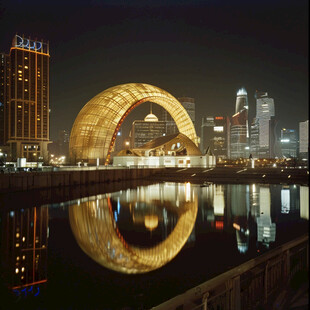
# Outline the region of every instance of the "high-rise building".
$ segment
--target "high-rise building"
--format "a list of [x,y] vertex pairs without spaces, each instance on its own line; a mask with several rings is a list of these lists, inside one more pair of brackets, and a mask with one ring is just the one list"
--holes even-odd
[[301,159],[308,159],[309,143],[309,120],[302,122],[299,123],[299,155]]
[[260,158],[268,158],[273,157],[274,152],[272,151],[273,145],[269,142],[275,138],[271,136],[275,134],[274,128],[275,122],[270,120],[275,117],[274,100],[268,97],[268,92],[260,92],[256,91],[255,95],[256,101],[256,117],[252,124],[251,129],[251,152],[253,156]]
[[150,141],[154,139],[162,136],[165,135],[166,129],[166,123],[163,121],[159,121],[157,117],[153,114],[151,113],[146,116],[144,120],[137,120],[133,122],[131,132],[131,147],[136,148],[134,147],[139,147]]
[[[195,127],[195,102],[194,98],[186,97],[181,97],[177,99],[182,105],[185,109],[190,117]],[[162,119],[166,124],[166,135],[168,135],[173,134],[178,132],[178,130],[174,120],[166,110],[163,110],[162,115]]]
[[227,140],[228,130],[227,132],[228,124],[228,118],[224,116],[208,116],[203,118],[202,117],[201,133],[201,137],[200,150],[204,154],[209,147],[211,151],[217,158],[227,158],[227,144],[228,144]]
[[235,113],[231,118],[230,133],[230,158],[234,159],[239,158],[245,158],[249,156],[249,140],[248,117],[248,99],[246,90],[242,87],[237,93]]
[[25,158],[29,161],[47,161],[48,157],[47,146],[49,142],[49,48],[49,44],[41,41],[34,41],[23,36],[15,35],[12,44],[9,55],[1,54],[1,102],[3,105],[3,112],[4,126],[0,129],[1,141],[8,149],[8,161],[14,161],[18,158]]
[[288,129],[285,128],[281,129],[281,140],[280,138],[282,156],[286,158],[296,158],[297,156],[297,142],[296,131],[293,129]]

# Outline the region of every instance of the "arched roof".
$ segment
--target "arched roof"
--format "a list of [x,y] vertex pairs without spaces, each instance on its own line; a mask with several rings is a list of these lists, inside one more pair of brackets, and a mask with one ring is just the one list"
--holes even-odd
[[113,148],[117,133],[123,121],[132,110],[139,105],[147,101],[156,103],[163,107],[172,117],[176,123],[178,130],[198,145],[195,129],[191,120],[187,112],[177,99],[167,92],[157,87],[148,84],[136,83],[130,83],[112,87],[100,93],[90,100],[82,109],[79,113],[74,123],[71,131],[69,147],[72,161],[87,160],[89,161],[98,159],[105,160],[106,165],[109,161],[111,152]]
[[133,156],[144,156],[145,152],[148,151],[155,150],[153,151],[159,150],[164,153],[168,155],[168,151],[174,151],[176,154],[181,151],[185,149],[188,156],[201,156],[202,154],[198,147],[187,137],[181,133],[177,133],[171,135],[159,137],[145,144],[138,148],[128,150],[123,150],[118,153],[117,156],[124,156],[128,155]]

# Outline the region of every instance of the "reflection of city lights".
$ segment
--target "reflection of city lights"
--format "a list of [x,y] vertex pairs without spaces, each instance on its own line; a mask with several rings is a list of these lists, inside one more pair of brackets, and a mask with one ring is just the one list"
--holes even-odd
[[185,192],[185,198],[186,202],[189,202],[190,201],[191,191],[191,186],[190,182],[187,182],[185,185],[186,189]]
[[240,230],[240,226],[238,224],[234,223],[233,222],[233,227],[238,230]]

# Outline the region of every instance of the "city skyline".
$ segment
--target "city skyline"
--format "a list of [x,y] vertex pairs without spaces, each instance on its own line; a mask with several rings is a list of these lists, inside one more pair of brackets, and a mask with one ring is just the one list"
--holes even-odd
[[[219,115],[230,116],[234,114],[236,92],[243,87],[247,90],[249,102],[249,121],[255,114],[255,90],[266,91],[275,101],[275,116],[279,121],[279,127],[298,129],[299,123],[308,119],[308,1],[293,2],[289,1],[253,2],[238,1],[231,5],[228,1],[216,2],[195,1],[188,4],[184,1],[171,1],[167,3],[160,1],[147,1],[142,4],[135,1],[126,4],[119,1],[76,1],[61,5],[60,1],[47,2],[43,5],[33,0],[26,3],[22,1],[3,1],[0,6],[1,12],[1,30],[0,51],[8,54],[13,36],[18,33],[45,41],[49,41],[51,58],[50,76],[51,140],[55,139],[59,130],[66,129],[70,130],[78,113],[87,102],[100,92],[110,87],[129,82],[142,82],[157,86],[171,93],[176,98],[184,96],[195,98],[197,130],[200,126],[202,117],[209,115]],[[138,112],[136,119],[143,119],[145,115]]]

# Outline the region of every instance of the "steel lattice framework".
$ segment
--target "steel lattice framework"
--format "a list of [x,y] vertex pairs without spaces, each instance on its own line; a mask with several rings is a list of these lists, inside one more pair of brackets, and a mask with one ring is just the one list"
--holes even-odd
[[167,92],[157,87],[148,84],[136,83],[130,83],[112,87],[100,93],[90,100],[82,109],[79,113],[73,125],[71,133],[69,147],[71,160],[75,162],[82,160],[93,162],[98,158],[108,164],[110,160],[110,156],[119,129],[124,120],[133,109],[144,102],[153,102],[163,107],[172,117],[176,123],[178,130],[189,138],[198,146],[198,143],[195,128],[187,112],[177,99]]

